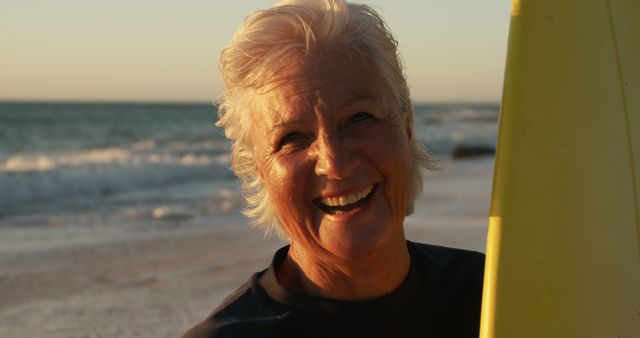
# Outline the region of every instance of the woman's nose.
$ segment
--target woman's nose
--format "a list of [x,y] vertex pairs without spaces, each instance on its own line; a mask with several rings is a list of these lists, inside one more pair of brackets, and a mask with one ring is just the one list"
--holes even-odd
[[315,171],[318,176],[325,176],[329,179],[336,180],[346,179],[352,176],[357,166],[357,159],[348,145],[336,135],[327,135],[325,134],[318,137],[316,141],[316,149],[317,155]]

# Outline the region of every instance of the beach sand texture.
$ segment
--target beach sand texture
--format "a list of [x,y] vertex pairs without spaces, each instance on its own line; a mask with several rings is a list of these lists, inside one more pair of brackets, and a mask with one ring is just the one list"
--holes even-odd
[[[274,251],[284,244],[276,239],[263,239],[262,234],[246,225],[246,221],[236,209],[195,219],[149,219],[146,224],[120,231],[111,227],[94,227],[92,234],[83,235],[79,228],[62,224],[51,226],[34,226],[16,233],[15,227],[0,227],[0,338],[42,337],[177,337],[209,313],[229,293],[247,280],[252,273],[267,267]],[[490,197],[493,162],[491,158],[443,162],[442,173],[425,173],[425,195],[417,203],[414,214],[405,220],[407,238],[417,241],[484,251]],[[50,238],[43,246],[42,236]]]

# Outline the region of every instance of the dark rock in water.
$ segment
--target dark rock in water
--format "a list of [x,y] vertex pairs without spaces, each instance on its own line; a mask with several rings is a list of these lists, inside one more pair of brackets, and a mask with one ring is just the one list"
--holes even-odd
[[487,156],[491,156],[495,155],[495,148],[491,146],[483,145],[460,145],[455,147],[451,153],[451,157],[454,159],[459,159],[472,157]]
[[464,122],[477,123],[497,123],[498,121],[498,117],[496,116],[474,116],[472,117],[466,117],[462,119]]

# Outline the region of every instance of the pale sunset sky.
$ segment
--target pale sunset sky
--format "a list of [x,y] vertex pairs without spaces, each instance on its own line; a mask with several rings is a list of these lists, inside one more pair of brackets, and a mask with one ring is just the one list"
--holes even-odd
[[[222,86],[218,69],[218,55],[249,11],[271,6],[276,1],[258,0],[216,1],[194,0],[103,0],[0,0],[0,100],[145,101],[187,101],[210,102],[220,97]],[[502,89],[511,0],[365,0],[360,2],[368,4],[380,11],[397,39],[405,62],[413,99],[418,102],[484,101],[499,102]]]

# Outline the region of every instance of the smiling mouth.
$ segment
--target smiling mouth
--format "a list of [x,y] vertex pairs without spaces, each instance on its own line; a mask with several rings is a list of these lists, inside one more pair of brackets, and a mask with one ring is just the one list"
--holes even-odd
[[358,192],[353,193],[340,196],[324,198],[319,198],[314,201],[317,206],[326,213],[333,214],[345,213],[358,208],[365,204],[371,197],[375,191],[376,185],[372,185]]

